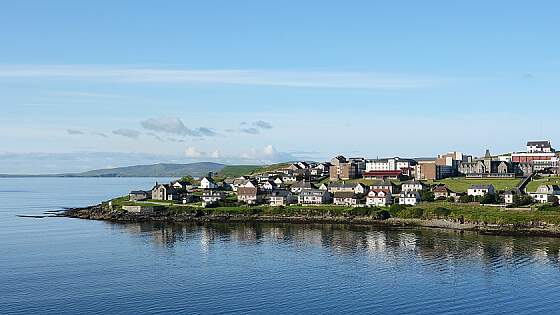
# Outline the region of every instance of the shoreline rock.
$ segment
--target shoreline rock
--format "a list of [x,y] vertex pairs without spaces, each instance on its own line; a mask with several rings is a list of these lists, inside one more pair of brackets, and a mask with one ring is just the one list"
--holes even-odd
[[331,216],[292,216],[250,215],[244,214],[234,215],[230,214],[208,215],[154,213],[148,214],[136,213],[135,214],[105,210],[102,205],[98,204],[93,206],[67,209],[56,214],[57,217],[65,217],[125,223],[150,222],[179,223],[269,223],[316,224],[335,224],[364,225],[384,227],[394,227],[409,228],[418,227],[444,229],[464,231],[473,231],[487,235],[512,236],[531,236],[560,237],[560,227],[551,225],[545,226],[488,225],[477,223],[457,222],[440,219],[431,220],[390,218],[382,220],[371,217]]

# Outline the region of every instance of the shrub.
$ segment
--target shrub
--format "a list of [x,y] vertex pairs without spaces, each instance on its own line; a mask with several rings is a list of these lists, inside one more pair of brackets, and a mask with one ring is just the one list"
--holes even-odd
[[531,196],[527,195],[517,195],[517,194],[513,196],[513,202],[512,206],[518,207],[523,206],[529,205],[533,203],[533,200]]
[[467,195],[463,195],[459,197],[459,202],[463,203],[467,203],[472,202],[474,201],[474,197],[472,196]]
[[451,210],[444,207],[438,207],[434,209],[434,214],[438,217],[436,218],[447,217],[451,212]]
[[403,219],[416,218],[422,218],[425,211],[421,208],[413,207],[407,207],[403,209],[401,209],[398,213],[398,217]]
[[385,220],[390,218],[391,217],[390,213],[386,210],[381,210],[377,212],[375,216],[377,220]]
[[434,196],[433,192],[432,192],[428,190],[424,190],[420,191],[420,196],[422,201],[431,202],[435,200]]
[[479,200],[481,204],[494,204],[499,203],[499,198],[496,194],[492,194],[490,193],[482,196]]
[[446,200],[448,202],[453,202],[454,204],[455,200],[455,197],[451,196],[447,197]]

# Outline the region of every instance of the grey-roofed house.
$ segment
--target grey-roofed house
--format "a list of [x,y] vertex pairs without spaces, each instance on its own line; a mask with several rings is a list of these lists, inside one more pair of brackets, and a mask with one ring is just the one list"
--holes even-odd
[[467,195],[472,196],[483,196],[487,194],[494,194],[495,192],[494,186],[492,185],[478,184],[480,185],[472,185],[468,188],[467,193]]
[[336,205],[353,205],[351,206],[358,205],[360,202],[360,197],[353,192],[345,192],[339,191],[341,192],[335,192],[333,198],[333,203]]
[[148,191],[139,190],[135,191],[131,191],[129,194],[129,200],[132,201],[143,201],[141,200],[151,199],[151,191]]
[[272,192],[269,198],[271,207],[272,206],[285,206],[291,204],[293,201],[293,196],[291,192],[287,190],[283,189],[279,190],[277,190]]
[[304,189],[312,189],[316,188],[311,182],[307,181],[301,181],[294,183],[290,188],[291,192],[294,193],[299,193]]
[[343,182],[331,182],[328,186],[328,190],[330,193],[341,192],[354,192],[354,188],[357,186],[355,184]]
[[331,194],[328,192],[323,190],[315,189],[306,189],[302,190],[298,197],[298,203],[301,204],[320,204],[329,203],[331,200]]
[[557,185],[540,185],[535,192],[529,192],[529,194],[536,202],[543,203],[552,202],[555,196],[557,196],[556,197],[560,195],[560,187]]

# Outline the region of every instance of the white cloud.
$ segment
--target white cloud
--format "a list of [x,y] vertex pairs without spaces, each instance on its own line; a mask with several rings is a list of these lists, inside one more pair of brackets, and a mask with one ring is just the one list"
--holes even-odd
[[162,117],[158,118],[151,118],[141,122],[142,127],[148,130],[156,132],[162,132],[182,136],[190,136],[194,137],[209,136],[214,136],[218,134],[211,129],[206,127],[201,127],[193,129],[187,127],[179,118],[173,117]]
[[259,128],[266,129],[272,129],[273,127],[270,123],[262,120],[258,120],[258,121],[253,122],[253,125]]
[[66,130],[69,135],[84,135],[84,132],[80,130],[74,129],[68,129]]
[[187,84],[195,83],[240,85],[327,88],[378,89],[402,89],[431,87],[446,84],[450,80],[425,76],[420,77],[416,76],[376,73],[348,72],[294,71],[270,70],[200,70],[132,67],[120,66],[53,65],[52,65],[21,65],[17,66],[0,66],[0,77],[11,78],[59,78],[134,83],[164,83]]
[[219,150],[217,150],[213,151],[210,155],[210,157],[215,158],[213,159],[217,159],[221,158],[221,154]]
[[184,155],[189,158],[197,158],[206,157],[207,155],[207,153],[202,151],[200,151],[194,147],[187,147],[185,150]]
[[132,138],[138,138],[140,134],[138,131],[130,129],[118,129],[111,132],[113,133],[113,134],[125,137]]

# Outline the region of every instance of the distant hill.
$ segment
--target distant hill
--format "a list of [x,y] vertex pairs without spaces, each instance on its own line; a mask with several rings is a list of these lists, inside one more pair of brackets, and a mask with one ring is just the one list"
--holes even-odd
[[187,175],[198,177],[206,175],[209,172],[217,172],[223,169],[225,166],[224,164],[208,162],[198,162],[200,163],[179,164],[163,163],[151,165],[139,165],[123,167],[104,169],[94,170],[80,173],[70,174],[65,174],[62,176],[85,177],[179,177]]
[[20,175],[0,174],[0,178],[13,177],[181,177],[185,176],[200,177],[207,175],[210,172],[217,173],[221,176],[226,177],[236,177],[275,170],[282,167],[289,165],[289,163],[282,163],[270,165],[226,165],[218,163],[208,162],[200,162],[196,163],[181,164],[167,163],[162,163],[150,165],[140,165],[93,170],[79,173],[54,174],[34,175]]

